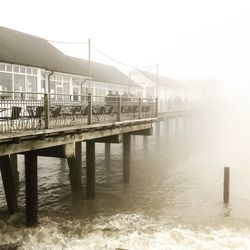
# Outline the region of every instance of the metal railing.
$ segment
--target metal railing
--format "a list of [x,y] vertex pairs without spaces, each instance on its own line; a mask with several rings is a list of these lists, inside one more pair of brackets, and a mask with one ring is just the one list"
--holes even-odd
[[118,96],[102,96],[80,95],[58,94],[50,94],[26,92],[27,93],[0,91],[0,133],[7,133],[16,131],[37,130],[60,128],[71,126],[79,126],[90,124],[114,123],[118,121],[133,120],[157,117],[157,101],[154,99],[130,98],[126,98]]

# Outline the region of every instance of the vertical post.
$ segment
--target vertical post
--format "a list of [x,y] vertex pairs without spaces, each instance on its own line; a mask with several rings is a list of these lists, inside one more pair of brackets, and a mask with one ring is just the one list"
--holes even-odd
[[88,140],[90,141],[86,141],[86,183],[87,199],[94,200],[95,198],[95,144],[94,140]]
[[89,95],[91,92],[91,42],[89,38],[88,43],[88,53],[89,51],[88,56],[88,78],[89,82],[88,91]]
[[75,156],[71,157],[72,158],[67,158],[68,163],[69,167],[69,177],[72,191],[73,199],[77,199],[81,198],[82,192],[82,182],[81,178],[82,174],[81,168],[82,160],[82,146],[81,142],[76,142],[75,145]]
[[128,183],[130,179],[130,161],[131,143],[131,135],[129,133],[125,133],[123,139],[123,181],[124,183]]
[[121,121],[121,97],[119,94],[118,101],[118,106],[117,117],[117,121]]
[[88,124],[92,124],[92,96],[90,92],[88,95],[88,109],[89,107],[88,114]]
[[143,118],[142,117],[142,98],[139,98],[139,119]]
[[13,173],[15,188],[16,188],[16,192],[18,192],[19,186],[19,173],[18,169],[17,154],[11,154],[10,156],[10,160]]
[[110,167],[110,159],[111,145],[110,143],[105,143],[105,167],[108,168]]
[[224,188],[223,197],[224,203],[228,203],[229,201],[229,184],[230,172],[230,168],[228,167],[224,167]]
[[28,227],[36,226],[38,223],[38,201],[37,170],[37,157],[32,151],[30,152],[25,153],[25,169],[26,189],[26,223]]
[[148,136],[143,136],[143,149],[145,153],[147,152],[148,138]]
[[159,145],[161,133],[161,125],[159,119],[156,123],[156,140],[158,145]]
[[46,92],[44,95],[44,105],[45,121],[45,129],[48,129],[49,127],[49,96]]
[[11,164],[8,154],[0,157],[0,164],[2,179],[6,199],[7,203],[8,210],[10,215],[11,215],[17,212],[18,208],[18,204],[17,199],[15,186],[14,181],[14,175],[12,171]]
[[156,97],[155,102],[155,117],[158,117],[158,97]]

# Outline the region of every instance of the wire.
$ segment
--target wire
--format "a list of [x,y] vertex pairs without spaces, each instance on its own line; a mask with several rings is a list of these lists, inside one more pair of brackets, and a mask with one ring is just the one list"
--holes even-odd
[[104,56],[115,62],[127,67],[137,69],[146,69],[151,70],[153,69],[158,65],[156,64],[148,66],[140,67],[124,63],[110,56],[103,52],[102,51],[91,44],[91,47]]
[[46,41],[54,43],[69,44],[88,44],[88,42],[71,42],[67,41],[69,42],[63,41],[58,41],[52,40],[48,40]]

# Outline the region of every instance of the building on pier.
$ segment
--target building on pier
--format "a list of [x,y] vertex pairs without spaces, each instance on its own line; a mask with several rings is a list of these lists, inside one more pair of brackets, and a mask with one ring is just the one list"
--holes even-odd
[[[66,98],[63,94],[72,95],[74,100],[78,99],[80,94],[88,94],[88,61],[81,59],[67,56],[44,39],[0,26],[0,85],[1,99],[9,99],[21,97],[28,99],[34,98],[34,95],[27,94],[27,92],[41,93],[50,92],[51,98],[56,100]],[[91,62],[91,91],[92,95],[101,96],[105,96],[110,92],[122,94],[132,91],[138,86],[125,75],[115,67],[95,62]],[[44,98],[41,94],[40,98]],[[48,76],[51,79],[48,81]]]

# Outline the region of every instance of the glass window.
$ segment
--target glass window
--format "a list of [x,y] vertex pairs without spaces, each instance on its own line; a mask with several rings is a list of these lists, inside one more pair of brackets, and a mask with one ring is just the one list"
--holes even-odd
[[0,69],[1,71],[5,71],[5,64],[0,63]]
[[25,91],[25,76],[23,75],[19,75],[15,74],[14,77],[14,90],[17,91]]
[[27,68],[27,74],[31,74],[31,68]]
[[13,74],[9,73],[0,72],[0,90],[3,91],[11,91],[12,89],[12,75]]
[[27,76],[27,91],[30,92],[37,92],[37,77],[35,76]]
[[37,75],[37,69],[32,69],[32,73],[33,75]]
[[25,73],[25,67],[21,66],[20,67],[20,73]]
[[12,65],[7,64],[6,67],[6,71],[7,71],[11,72],[12,70]]
[[15,65],[14,64],[14,69],[13,67],[14,72],[19,73],[19,66]]

